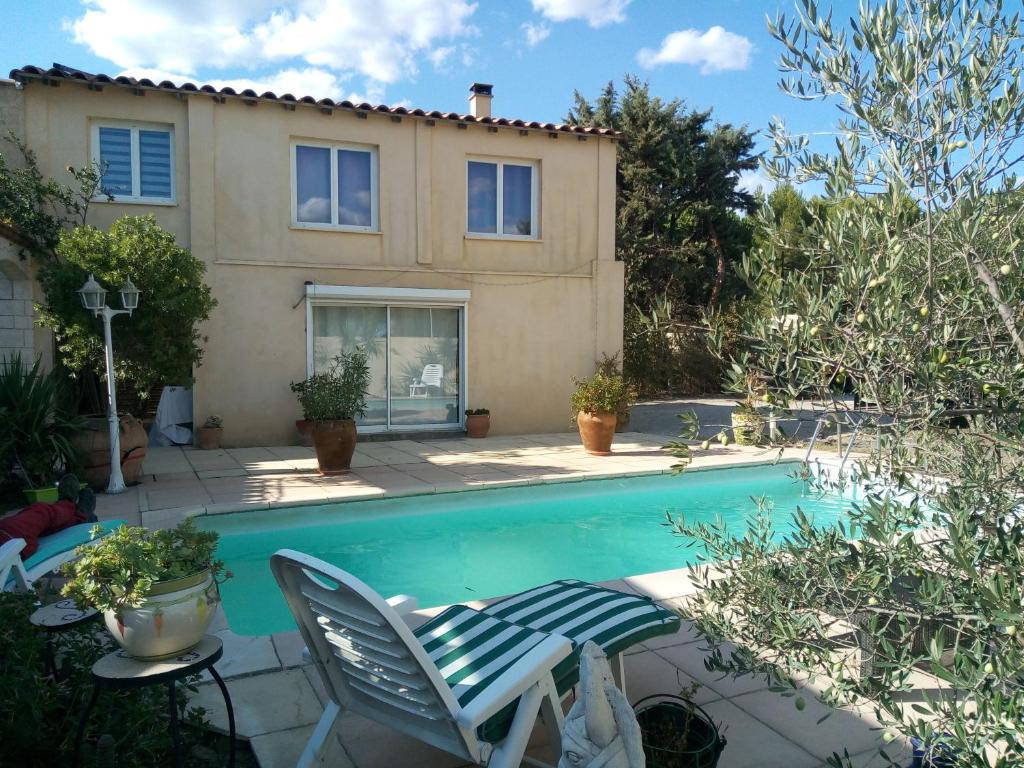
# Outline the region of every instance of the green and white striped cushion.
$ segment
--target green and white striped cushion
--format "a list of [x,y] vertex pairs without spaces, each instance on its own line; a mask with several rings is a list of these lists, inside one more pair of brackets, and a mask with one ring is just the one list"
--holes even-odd
[[[462,605],[454,605],[418,628],[414,632],[448,684],[460,705],[465,706],[475,698],[514,663],[547,638],[549,634],[505,621]],[[513,703],[481,725],[479,738],[493,743],[501,740],[507,733],[517,702]]]
[[559,664],[555,671],[555,680],[560,693],[564,693],[578,681],[578,651],[587,640],[594,640],[608,656],[613,656],[644,640],[677,632],[680,625],[680,616],[658,605],[650,598],[624,593],[576,580],[560,580],[505,598],[485,608],[481,612],[509,622],[543,632],[562,635],[570,639],[576,649],[573,657]]

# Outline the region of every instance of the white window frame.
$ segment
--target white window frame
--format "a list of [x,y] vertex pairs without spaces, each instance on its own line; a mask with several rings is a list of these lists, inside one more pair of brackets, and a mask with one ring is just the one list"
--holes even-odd
[[[130,137],[132,172],[132,195],[116,194],[109,196],[98,188],[93,200],[97,202],[111,202],[128,203],[166,205],[176,205],[176,151],[174,126],[169,124],[152,123],[130,121],[102,120],[91,123],[91,159],[102,171],[99,134],[101,128],[130,129]],[[141,174],[139,130],[149,130],[165,132],[169,134],[170,187],[171,191],[170,197],[141,196]]]
[[387,344],[390,345],[390,310],[395,307],[434,308],[456,308],[460,310],[459,328],[460,336],[458,393],[460,406],[458,422],[420,425],[391,425],[390,348],[387,349],[387,374],[388,378],[387,399],[388,423],[382,425],[360,426],[360,431],[366,433],[434,431],[461,431],[465,429],[465,411],[467,407],[469,386],[468,363],[468,306],[471,296],[470,290],[393,288],[337,285],[306,284],[306,334],[307,376],[314,375],[313,310],[318,306],[361,305],[384,306],[387,311],[388,333]]
[[[511,158],[498,158],[482,156],[467,156],[464,178],[466,191],[465,200],[465,232],[467,238],[517,240],[538,240],[540,236],[539,212],[540,208],[540,161]],[[470,230],[469,213],[469,184],[468,175],[470,162],[493,164],[497,166],[497,218],[496,233],[475,232]],[[532,169],[531,178],[531,231],[529,235],[504,234],[503,209],[503,174],[505,165],[528,167]]]
[[[291,204],[291,227],[302,229],[380,233],[379,218],[379,157],[378,146],[340,142],[327,142],[312,140],[296,139],[291,142],[290,151],[291,179],[290,190]],[[331,222],[300,222],[297,217],[297,150],[299,146],[330,149],[330,160]],[[371,200],[371,223],[368,227],[338,224],[338,179],[337,156],[338,150],[360,151],[370,153],[371,161],[370,188]]]

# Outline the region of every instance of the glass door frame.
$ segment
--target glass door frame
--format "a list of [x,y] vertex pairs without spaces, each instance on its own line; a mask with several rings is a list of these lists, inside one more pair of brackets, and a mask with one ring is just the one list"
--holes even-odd
[[[314,284],[307,282],[305,286],[306,310],[306,376],[311,376],[314,371],[313,309],[317,306],[383,306],[386,311],[386,335],[385,340],[386,362],[387,424],[360,426],[360,431],[367,434],[375,433],[432,431],[461,431],[465,429],[465,412],[468,394],[468,306],[471,295],[469,290],[418,289],[414,288],[378,288],[374,287]],[[446,309],[459,309],[458,327],[459,331],[458,422],[392,426],[391,421],[391,311],[393,307],[399,308]]]

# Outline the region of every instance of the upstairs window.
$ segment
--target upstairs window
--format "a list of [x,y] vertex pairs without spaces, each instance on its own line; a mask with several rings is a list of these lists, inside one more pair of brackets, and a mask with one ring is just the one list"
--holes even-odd
[[538,176],[536,164],[522,161],[503,161],[469,160],[467,176],[467,230],[469,234],[512,238],[535,239],[538,235]]
[[98,164],[101,174],[100,189],[102,193],[113,196],[115,201],[127,202],[174,203],[174,152],[173,129],[166,127],[126,124],[100,124],[93,127],[93,160]]
[[325,228],[360,231],[378,231],[378,184],[377,149],[363,146],[295,143],[292,150],[293,186],[293,225],[300,227]]

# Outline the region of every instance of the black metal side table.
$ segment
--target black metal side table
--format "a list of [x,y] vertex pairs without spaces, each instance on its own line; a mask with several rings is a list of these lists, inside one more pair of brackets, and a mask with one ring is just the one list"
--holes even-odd
[[54,635],[69,630],[82,626],[96,618],[99,614],[97,610],[91,607],[84,610],[79,609],[73,599],[64,599],[41,607],[34,611],[29,620],[35,626],[45,631],[46,635],[47,651],[46,663],[48,672],[56,679],[58,675],[54,645]]
[[222,640],[207,634],[194,649],[174,658],[155,661],[143,661],[132,658],[123,649],[108,654],[95,663],[92,668],[93,688],[88,704],[80,719],[75,739],[74,766],[80,765],[80,752],[86,726],[95,706],[101,689],[119,690],[143,687],[158,684],[166,684],[168,691],[168,712],[175,751],[176,765],[180,768],[183,764],[175,690],[177,680],[208,670],[218,685],[224,698],[229,723],[229,768],[235,768],[235,720],[230,696],[223,680],[213,666],[223,655]]

